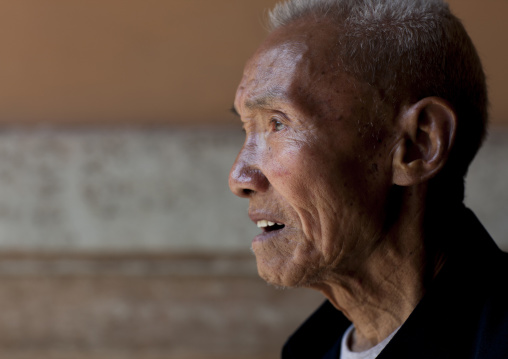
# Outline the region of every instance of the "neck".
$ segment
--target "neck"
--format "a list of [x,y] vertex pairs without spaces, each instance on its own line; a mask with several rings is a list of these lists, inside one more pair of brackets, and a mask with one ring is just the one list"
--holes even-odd
[[438,216],[426,217],[422,206],[414,205],[401,208],[399,220],[383,236],[381,240],[376,241],[376,246],[363,258],[357,258],[353,262],[332,271],[318,284],[312,287],[319,290],[329,299],[331,303],[353,322],[355,329],[351,343],[353,351],[364,351],[378,344],[404,323],[424,295],[429,284],[443,266],[446,256],[444,250],[428,243],[436,243],[434,236],[438,228],[442,229]]

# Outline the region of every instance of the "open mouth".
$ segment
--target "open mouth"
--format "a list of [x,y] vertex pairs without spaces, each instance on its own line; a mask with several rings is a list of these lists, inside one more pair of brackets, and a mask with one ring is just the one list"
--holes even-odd
[[263,232],[272,232],[274,231],[283,229],[285,226],[284,224],[280,223],[273,222],[265,220],[259,220],[261,221],[257,221],[257,226],[263,230]]

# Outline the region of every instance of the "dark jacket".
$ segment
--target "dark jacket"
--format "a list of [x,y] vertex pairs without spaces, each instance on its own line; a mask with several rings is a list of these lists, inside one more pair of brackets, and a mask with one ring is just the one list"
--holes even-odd
[[[508,359],[508,254],[501,252],[471,211],[464,209],[455,224],[454,234],[449,243],[454,248],[443,268],[434,280],[423,298],[409,317],[378,357],[380,359],[396,358],[429,359],[457,358],[464,359]],[[289,338],[283,349],[282,359],[335,359],[340,357],[340,344],[343,333],[352,324],[327,301]]]

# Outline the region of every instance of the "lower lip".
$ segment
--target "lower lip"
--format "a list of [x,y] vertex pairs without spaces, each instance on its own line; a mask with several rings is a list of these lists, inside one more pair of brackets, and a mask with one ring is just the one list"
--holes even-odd
[[272,239],[277,236],[281,234],[285,229],[285,227],[283,228],[278,230],[263,232],[254,237],[252,243],[261,242],[263,242]]

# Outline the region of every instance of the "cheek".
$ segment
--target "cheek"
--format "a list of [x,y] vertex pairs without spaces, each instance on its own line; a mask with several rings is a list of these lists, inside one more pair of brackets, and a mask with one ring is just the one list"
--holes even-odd
[[295,169],[293,164],[294,158],[299,155],[297,150],[278,143],[269,144],[269,142],[266,147],[265,156],[265,160],[263,164],[264,172],[269,178],[270,182],[276,182],[283,181],[287,177],[291,176]]
[[286,212],[291,211],[297,219],[297,224],[304,233],[304,238],[299,240],[313,243],[317,250],[328,255],[335,253],[343,246],[343,241],[338,238],[350,236],[355,237],[361,235],[362,228],[373,214],[371,208],[376,197],[376,187],[371,178],[381,175],[370,170],[369,160],[362,160],[354,153],[340,152],[341,156],[327,154],[326,149],[317,147],[293,146],[286,146],[280,149],[272,147],[267,163],[268,172],[270,176],[269,180],[288,207]]
[[313,187],[311,184],[316,181],[314,175],[317,171],[311,166],[317,160],[310,154],[299,146],[291,146],[285,145],[283,146],[273,146],[268,152],[267,161],[265,165],[266,173],[268,179],[276,191],[286,200],[292,204],[300,207],[314,202],[312,193]]
[[316,242],[320,242],[321,232],[321,224],[327,220],[322,217],[331,213],[336,213],[336,207],[327,213],[322,208],[330,209],[331,205],[330,200],[336,200],[337,196],[332,192],[335,188],[329,176],[328,169],[332,165],[323,161],[322,156],[308,148],[291,146],[286,146],[281,149],[273,148],[266,164],[268,178],[275,190],[283,199],[284,204],[288,206],[285,211],[292,213],[297,217],[298,223],[293,223],[303,230],[307,239]]
[[342,191],[340,186],[348,186],[349,165],[335,156],[326,156],[326,150],[309,146],[287,146],[279,150],[273,149],[267,164],[270,176],[269,180],[279,193],[299,207],[319,206],[321,202],[326,202],[335,201],[340,199],[337,193]]

